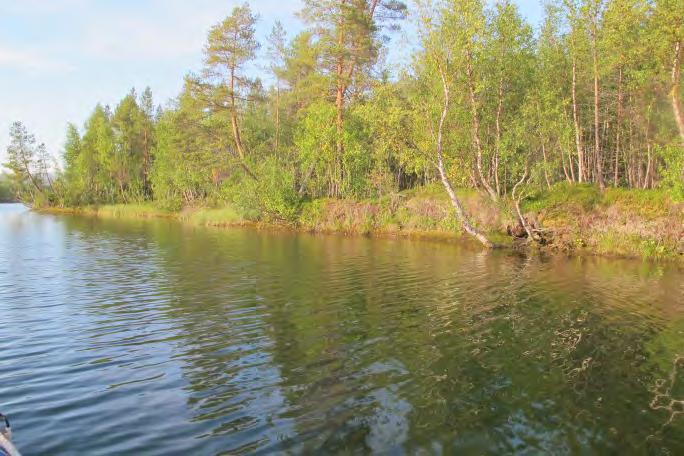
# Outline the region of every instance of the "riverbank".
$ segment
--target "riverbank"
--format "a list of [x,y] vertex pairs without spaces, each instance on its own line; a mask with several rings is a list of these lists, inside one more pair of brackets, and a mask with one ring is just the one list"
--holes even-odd
[[[535,248],[571,254],[581,254],[648,259],[684,261],[684,203],[675,201],[663,192],[652,190],[607,189],[603,192],[594,186],[561,184],[524,200],[522,207],[527,219],[550,232],[550,245]],[[250,226],[300,230],[309,232],[411,237],[445,240],[465,238],[447,199],[439,186],[431,186],[400,193],[378,199],[366,201],[323,199],[302,203],[295,220],[287,221],[272,219],[266,215],[246,216],[232,206],[186,208],[176,212],[161,209],[152,203],[42,209],[51,213],[73,213],[103,217],[134,218],[168,218],[195,225],[221,227]],[[522,245],[507,234],[507,227],[517,224],[508,202],[495,203],[473,190],[459,190],[459,195],[475,223],[496,243],[511,247]]]

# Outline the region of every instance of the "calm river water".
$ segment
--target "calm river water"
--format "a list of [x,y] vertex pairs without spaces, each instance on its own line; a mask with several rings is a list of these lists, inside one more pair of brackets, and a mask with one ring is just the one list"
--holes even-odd
[[15,441],[25,455],[92,454],[199,455],[252,453],[531,454],[684,454],[684,408],[684,383],[684,322],[684,272],[671,266],[612,260],[527,257],[441,243],[196,228],[166,220],[134,221],[39,215],[16,205],[0,205],[0,410],[13,418]]

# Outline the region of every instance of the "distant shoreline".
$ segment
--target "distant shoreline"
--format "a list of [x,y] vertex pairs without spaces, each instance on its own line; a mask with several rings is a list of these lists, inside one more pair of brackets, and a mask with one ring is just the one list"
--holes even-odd
[[[506,234],[506,224],[514,222],[506,218],[507,210],[495,206],[476,192],[463,191],[463,197],[472,213],[477,214],[477,222],[496,242],[505,248],[566,254],[663,261],[684,264],[684,204],[674,202],[654,191],[614,191],[589,204],[588,199],[600,197],[592,193],[567,196],[567,192],[530,202],[526,214],[552,232],[552,239],[548,246],[539,246],[512,238]],[[473,242],[468,236],[463,235],[444,198],[440,194],[415,194],[397,195],[391,200],[368,201],[324,199],[310,202],[303,206],[297,219],[290,221],[266,220],[247,220],[230,206],[214,208],[200,207],[171,211],[160,209],[151,203],[92,206],[76,208],[42,208],[35,211],[53,214],[67,214],[114,218],[140,219],[165,218],[197,226],[229,228],[234,227],[251,227],[270,230],[286,230],[303,232],[446,241]]]

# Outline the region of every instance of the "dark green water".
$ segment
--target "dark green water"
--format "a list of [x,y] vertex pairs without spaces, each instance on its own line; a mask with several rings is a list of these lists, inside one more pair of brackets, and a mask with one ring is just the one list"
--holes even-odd
[[[672,267],[614,260],[525,257],[448,244],[194,228],[166,221],[130,221],[36,215],[16,205],[0,206],[0,410],[14,418],[15,442],[26,455],[89,454],[223,454],[283,452],[429,454],[684,454],[684,418],[665,409],[684,410],[684,387],[684,362],[674,362],[684,351],[684,273]],[[650,405],[660,379],[669,393]]]

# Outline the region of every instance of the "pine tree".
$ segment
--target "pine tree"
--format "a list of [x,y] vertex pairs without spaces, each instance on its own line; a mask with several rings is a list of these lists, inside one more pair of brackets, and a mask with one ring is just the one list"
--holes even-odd
[[244,5],[234,8],[230,16],[214,26],[210,30],[205,48],[205,67],[203,73],[203,81],[213,93],[211,95],[218,97],[220,101],[213,103],[213,107],[227,109],[229,114],[234,143],[234,149],[244,169],[250,176],[255,177],[251,170],[247,166],[246,162],[247,154],[241,137],[239,117],[240,104],[245,101],[245,89],[250,87],[250,82],[245,72],[245,66],[253,59],[260,46],[255,37],[255,28],[258,18],[251,10],[246,2]]
[[322,58],[323,70],[332,81],[336,111],[336,155],[333,173],[333,186],[331,192],[333,196],[340,196],[344,171],[342,162],[344,151],[344,120],[347,97],[353,84],[377,61],[380,43],[378,33],[383,23],[391,25],[400,19],[405,18],[406,6],[403,2],[392,0],[305,0],[301,16],[311,27],[317,38]]
[[270,60],[270,69],[275,79],[275,100],[274,117],[275,124],[274,147],[274,152],[278,153],[280,144],[281,122],[281,102],[282,78],[284,71],[286,57],[286,32],[281,22],[277,20],[268,38],[269,47],[268,52]]

